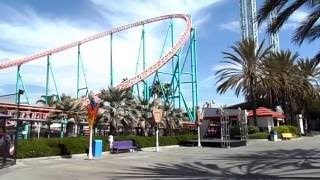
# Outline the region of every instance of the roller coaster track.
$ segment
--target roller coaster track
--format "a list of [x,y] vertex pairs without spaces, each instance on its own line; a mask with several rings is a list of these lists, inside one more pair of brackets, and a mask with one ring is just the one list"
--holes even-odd
[[144,20],[118,27],[108,31],[104,32],[91,36],[79,41],[74,42],[52,49],[42,52],[29,56],[13,60],[6,61],[0,63],[0,70],[21,65],[40,58],[46,57],[46,56],[55,54],[60,52],[97,39],[119,32],[142,25],[160,21],[164,20],[177,18],[178,19],[183,19],[186,23],[185,27],[181,33],[177,42],[168,53],[161,58],[154,64],[141,73],[123,82],[115,87],[121,89],[126,89],[131,87],[136,84],[148,77],[154,73],[163,66],[170,61],[175,54],[179,51],[189,38],[190,33],[192,26],[192,24],[190,16],[185,14],[172,14],[170,15],[166,15],[148,19]]

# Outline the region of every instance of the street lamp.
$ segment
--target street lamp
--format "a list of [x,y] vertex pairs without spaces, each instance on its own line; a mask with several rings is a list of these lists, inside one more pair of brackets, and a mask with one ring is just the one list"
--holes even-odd
[[19,131],[19,126],[21,123],[19,122],[20,112],[20,96],[24,94],[24,90],[19,89],[17,93],[16,92],[17,98],[17,110],[16,125],[15,141],[15,143],[14,147],[15,146],[14,150],[15,152],[14,151],[15,160],[16,162],[17,150],[17,143]]
[[202,116],[200,110],[199,112],[199,108],[197,105],[196,110],[196,120],[198,135],[198,147],[201,147],[201,136],[200,129]]

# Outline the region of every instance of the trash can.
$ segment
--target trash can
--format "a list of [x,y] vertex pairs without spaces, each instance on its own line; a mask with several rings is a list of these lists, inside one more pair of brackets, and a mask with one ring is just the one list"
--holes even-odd
[[273,141],[277,141],[278,140],[278,136],[276,131],[271,131],[270,136],[270,140]]
[[93,156],[96,157],[100,157],[102,154],[102,140],[94,140],[93,143],[93,148],[92,146],[93,152]]

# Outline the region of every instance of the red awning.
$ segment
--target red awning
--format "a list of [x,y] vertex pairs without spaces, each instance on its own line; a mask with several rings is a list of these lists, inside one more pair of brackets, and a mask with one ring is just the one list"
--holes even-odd
[[[279,118],[284,119],[285,117],[282,113],[273,111],[270,109],[264,107],[260,107],[256,109],[256,113],[258,117],[263,117],[270,116],[274,118]],[[248,117],[252,117],[253,116],[253,112],[252,110],[248,112]]]

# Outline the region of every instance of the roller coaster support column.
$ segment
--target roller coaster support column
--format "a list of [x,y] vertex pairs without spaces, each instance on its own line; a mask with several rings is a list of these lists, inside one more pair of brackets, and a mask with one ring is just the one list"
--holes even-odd
[[49,84],[49,75],[50,61],[50,56],[48,53],[47,57],[47,61],[46,76],[46,86],[45,99],[45,103],[47,106],[49,102],[48,101]]
[[[173,26],[173,22],[172,18],[170,22],[170,26],[171,42],[171,48],[173,48],[174,44],[174,39]],[[175,75],[175,65],[174,58],[172,58],[172,73],[174,77]],[[174,84],[175,84],[173,80],[172,82],[172,86],[171,84],[172,90],[172,92],[176,91],[174,90],[175,86]],[[172,102],[173,106],[174,108],[175,106],[175,102],[174,98]]]
[[77,98],[79,98],[79,92],[80,78],[80,44],[78,44],[77,59]]
[[113,35],[111,32],[110,37],[110,86],[113,87],[113,52],[112,54],[113,50],[112,46],[113,42],[112,44],[113,39]]
[[20,72],[21,65],[22,64],[18,65],[17,69],[16,80],[16,93],[15,102],[17,103],[19,102],[20,104],[20,98],[18,94],[19,93],[21,89],[20,87],[20,83],[21,83],[22,89],[24,92],[23,94],[25,95],[26,99],[27,102],[25,103],[29,104],[29,100],[26,92],[25,86],[24,86]]
[[[142,35],[142,50],[143,66],[143,71],[145,71],[146,67],[145,49],[145,33],[144,26],[143,24]],[[143,86],[144,84],[144,93],[143,91],[144,98],[145,100],[149,100],[149,92],[148,87],[148,83],[145,79]]]
[[191,31],[191,61],[192,79],[192,103],[193,111],[192,109],[193,117],[197,117],[198,98],[198,91],[197,82],[198,84],[197,75],[197,58],[196,35],[196,31],[197,30],[193,29]]
[[[85,73],[83,62],[81,58],[81,54],[80,47],[81,44],[78,44],[78,52],[77,69],[77,98],[79,98],[79,92],[82,90],[86,90],[86,94],[84,95],[88,95],[88,86]],[[85,87],[81,88],[80,87],[80,67],[82,71],[82,72],[85,85]],[[81,64],[81,68],[80,66]]]
[[180,60],[180,56],[178,55],[176,55],[177,59],[177,68],[178,66],[177,70],[178,76],[177,75],[178,79],[177,77],[178,80],[177,85],[178,87],[177,86],[178,90],[178,106],[180,110],[181,108],[181,101],[182,97],[181,90],[181,69]]

